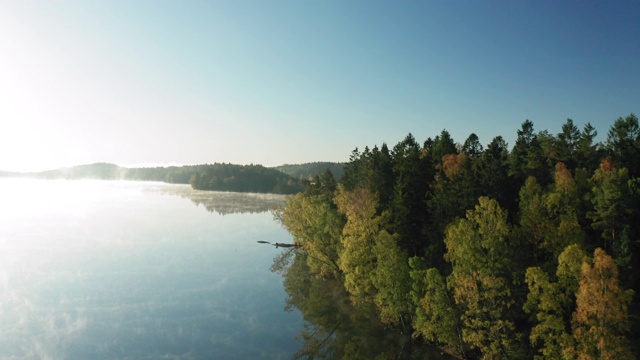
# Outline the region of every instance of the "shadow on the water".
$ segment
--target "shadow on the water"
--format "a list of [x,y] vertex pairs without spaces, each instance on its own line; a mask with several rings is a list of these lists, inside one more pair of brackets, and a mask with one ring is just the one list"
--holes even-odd
[[297,359],[452,359],[439,349],[427,346],[411,338],[411,334],[403,333],[398,329],[389,328],[382,324],[371,309],[354,307],[348,297],[341,282],[335,279],[324,279],[313,276],[307,266],[306,255],[303,250],[291,247],[284,250],[275,257],[270,270],[282,276],[285,289],[288,295],[285,311],[291,311],[295,308],[301,312],[305,321],[304,327],[297,338],[302,344],[293,357]]

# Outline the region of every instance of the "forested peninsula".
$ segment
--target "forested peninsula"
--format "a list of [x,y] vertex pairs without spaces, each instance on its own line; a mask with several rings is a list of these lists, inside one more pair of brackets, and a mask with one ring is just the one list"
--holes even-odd
[[[638,352],[640,303],[638,298],[640,279],[640,129],[636,115],[616,119],[602,142],[595,142],[597,130],[588,123],[581,130],[568,118],[556,135],[546,130],[535,132],[533,121],[523,121],[511,150],[501,136],[497,136],[484,148],[474,133],[461,143],[456,143],[446,130],[420,145],[411,134],[391,149],[385,144],[353,150],[343,176],[337,183],[329,172],[307,184],[304,192],[289,197],[286,204],[273,214],[292,234],[299,249],[295,260],[284,267],[285,287],[315,289],[312,284],[303,285],[298,274],[290,270],[302,261],[316,282],[341,282],[346,298],[357,308],[373,310],[389,330],[412,333],[416,342],[430,342],[461,358],[506,359],[633,359]],[[322,358],[321,346],[336,336],[336,327],[310,331],[305,341],[316,347],[315,354]],[[306,301],[304,292],[289,293],[294,304]],[[313,340],[315,333],[325,334]]]

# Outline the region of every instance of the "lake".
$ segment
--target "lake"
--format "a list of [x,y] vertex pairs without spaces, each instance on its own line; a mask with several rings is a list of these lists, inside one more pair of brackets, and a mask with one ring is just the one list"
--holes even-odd
[[306,254],[293,248],[278,248],[257,241],[292,243],[292,236],[276,222],[269,210],[284,203],[284,196],[196,191],[187,186],[151,182],[0,179],[0,359],[289,359],[293,358],[404,359],[437,359],[448,358],[440,350],[412,340],[408,329],[403,334],[390,330],[379,322],[375,313],[353,309],[341,281],[315,278],[306,265]]
[[189,186],[157,183],[96,181],[60,181],[0,179],[0,359],[11,359],[290,359],[301,345],[296,337],[303,329],[303,319],[299,311],[284,311],[287,296],[281,276],[268,270],[282,250],[256,241],[291,243],[291,236],[273,220],[269,208],[282,202],[284,198],[276,195],[239,194],[192,191]]

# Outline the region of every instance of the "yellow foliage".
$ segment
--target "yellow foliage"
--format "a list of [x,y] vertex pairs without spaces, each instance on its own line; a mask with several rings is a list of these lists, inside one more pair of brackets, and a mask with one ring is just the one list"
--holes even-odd
[[577,309],[574,313],[574,336],[576,340],[576,354],[579,359],[612,359],[621,360],[634,358],[624,334],[628,329],[628,306],[632,298],[633,290],[624,290],[619,286],[617,267],[612,257],[606,254],[604,250],[597,248],[594,253],[593,264],[583,263],[581,270],[580,286],[576,294]]

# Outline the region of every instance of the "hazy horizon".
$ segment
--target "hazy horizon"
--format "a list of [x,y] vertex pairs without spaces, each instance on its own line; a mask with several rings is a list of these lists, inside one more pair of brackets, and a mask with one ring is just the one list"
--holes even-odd
[[484,146],[499,134],[512,146],[521,123],[529,118],[538,130],[558,133],[568,117],[581,129],[589,121],[597,130],[601,142],[615,119],[639,111],[640,53],[640,2],[535,1],[440,2],[332,1],[313,2],[197,1],[0,1],[0,171],[32,172],[99,162],[122,164],[190,164],[219,163],[277,165],[320,161],[345,162],[355,147],[398,143],[410,132],[421,142],[447,129],[460,144],[474,131]]
[[[162,163],[150,163],[128,164],[119,164],[102,161],[97,161],[97,162],[78,164],[53,168],[40,169],[25,171],[15,171],[0,169],[0,172],[15,173],[21,174],[36,173],[51,171],[82,166],[100,164],[108,164],[115,165],[119,167],[127,169],[142,168],[156,168],[160,167],[165,168],[172,167],[195,166],[201,165],[214,164],[214,162],[209,163],[195,164]],[[267,165],[255,163],[251,163],[247,164],[232,164],[235,165],[260,165],[271,168],[290,165],[300,165],[305,163],[295,164],[289,164]],[[308,163],[324,163],[324,161],[311,161]],[[345,163],[343,162],[334,162],[337,163]]]

